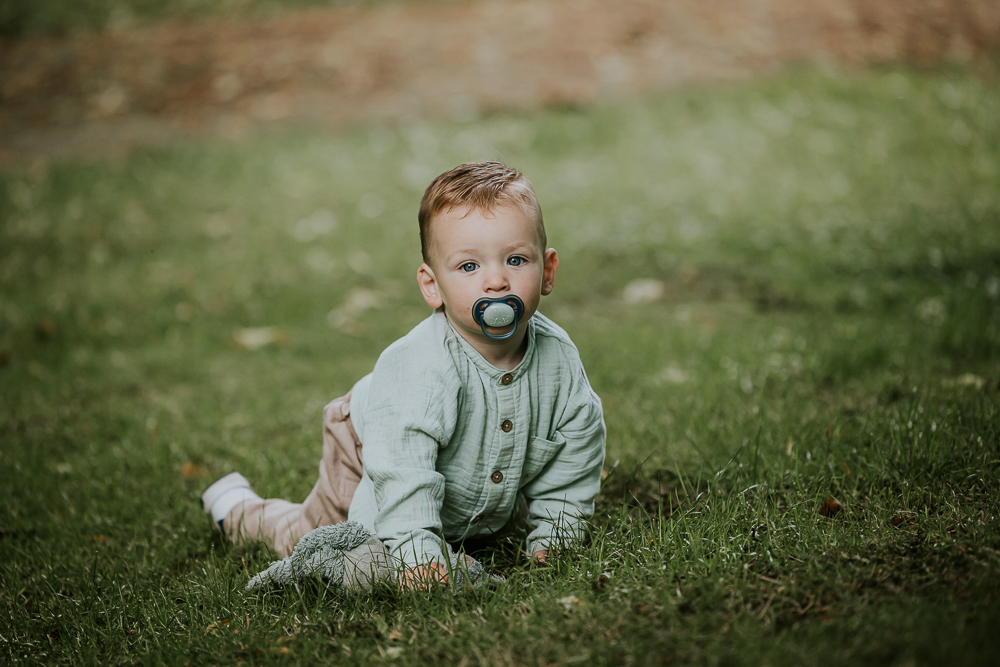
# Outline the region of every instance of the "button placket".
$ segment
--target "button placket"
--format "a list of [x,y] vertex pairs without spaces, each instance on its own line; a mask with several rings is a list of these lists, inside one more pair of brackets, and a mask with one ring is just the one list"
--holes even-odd
[[[511,460],[518,436],[518,432],[514,427],[513,417],[516,417],[519,411],[517,398],[519,394],[513,373],[505,373],[499,377],[493,375],[493,379],[497,400],[497,408],[501,419],[498,425],[500,432],[496,441],[500,448],[491,459],[492,472],[488,476],[486,493],[487,499],[485,505],[472,520],[472,524],[479,524],[505,505],[512,490],[509,485],[503,483],[506,478],[505,471]],[[486,522],[492,524],[493,518]]]

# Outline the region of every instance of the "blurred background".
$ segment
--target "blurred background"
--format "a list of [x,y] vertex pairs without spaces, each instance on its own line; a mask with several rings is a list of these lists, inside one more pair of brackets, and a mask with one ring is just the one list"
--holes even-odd
[[630,0],[612,3],[560,0],[470,2],[414,0],[166,0],[158,3],[145,0],[7,0],[0,9],[0,155],[6,162],[40,156],[120,154],[135,145],[162,145],[179,137],[241,137],[265,125],[303,123],[334,127],[373,122],[410,123],[422,118],[466,122],[501,112],[590,105],[700,82],[741,79],[779,70],[789,64],[856,67],[893,63],[927,66],[982,63],[1000,44],[1000,7],[988,0],[864,2],[860,0],[719,0],[715,2]]

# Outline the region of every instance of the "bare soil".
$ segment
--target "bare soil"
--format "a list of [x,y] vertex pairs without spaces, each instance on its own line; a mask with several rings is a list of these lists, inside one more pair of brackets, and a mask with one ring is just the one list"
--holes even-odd
[[402,122],[421,117],[467,120],[495,110],[531,109],[546,105],[582,105],[604,98],[665,89],[694,81],[729,80],[774,70],[789,62],[832,62],[854,66],[901,61],[920,63],[985,61],[1000,50],[1000,1],[983,0],[635,0],[612,2],[590,0],[489,1],[441,6],[408,3],[378,8],[311,11],[263,21],[169,24],[125,31],[0,42],[0,162],[11,166],[35,159],[91,158],[125,154],[134,146],[162,145],[178,139],[217,136],[237,138],[277,123],[298,122],[334,126],[361,122]]

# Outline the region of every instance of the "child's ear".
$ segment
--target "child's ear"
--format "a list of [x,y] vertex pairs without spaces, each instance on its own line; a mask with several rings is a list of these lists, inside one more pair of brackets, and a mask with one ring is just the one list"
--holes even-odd
[[417,272],[417,282],[426,303],[433,309],[440,308],[443,304],[443,300],[439,292],[437,283],[432,268],[426,263],[422,263]]
[[543,278],[541,292],[542,295],[547,295],[551,293],[554,287],[555,277],[559,262],[556,250],[554,248],[550,248],[545,251],[543,269]]

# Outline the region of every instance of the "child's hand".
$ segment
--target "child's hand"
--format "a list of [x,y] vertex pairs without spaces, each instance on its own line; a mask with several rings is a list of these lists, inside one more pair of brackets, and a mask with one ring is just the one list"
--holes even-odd
[[549,551],[546,549],[535,551],[532,555],[532,560],[537,562],[542,563],[546,562]]
[[447,584],[448,578],[447,570],[444,565],[434,562],[429,563],[405,570],[402,576],[401,585],[404,590],[427,590],[433,587]]

